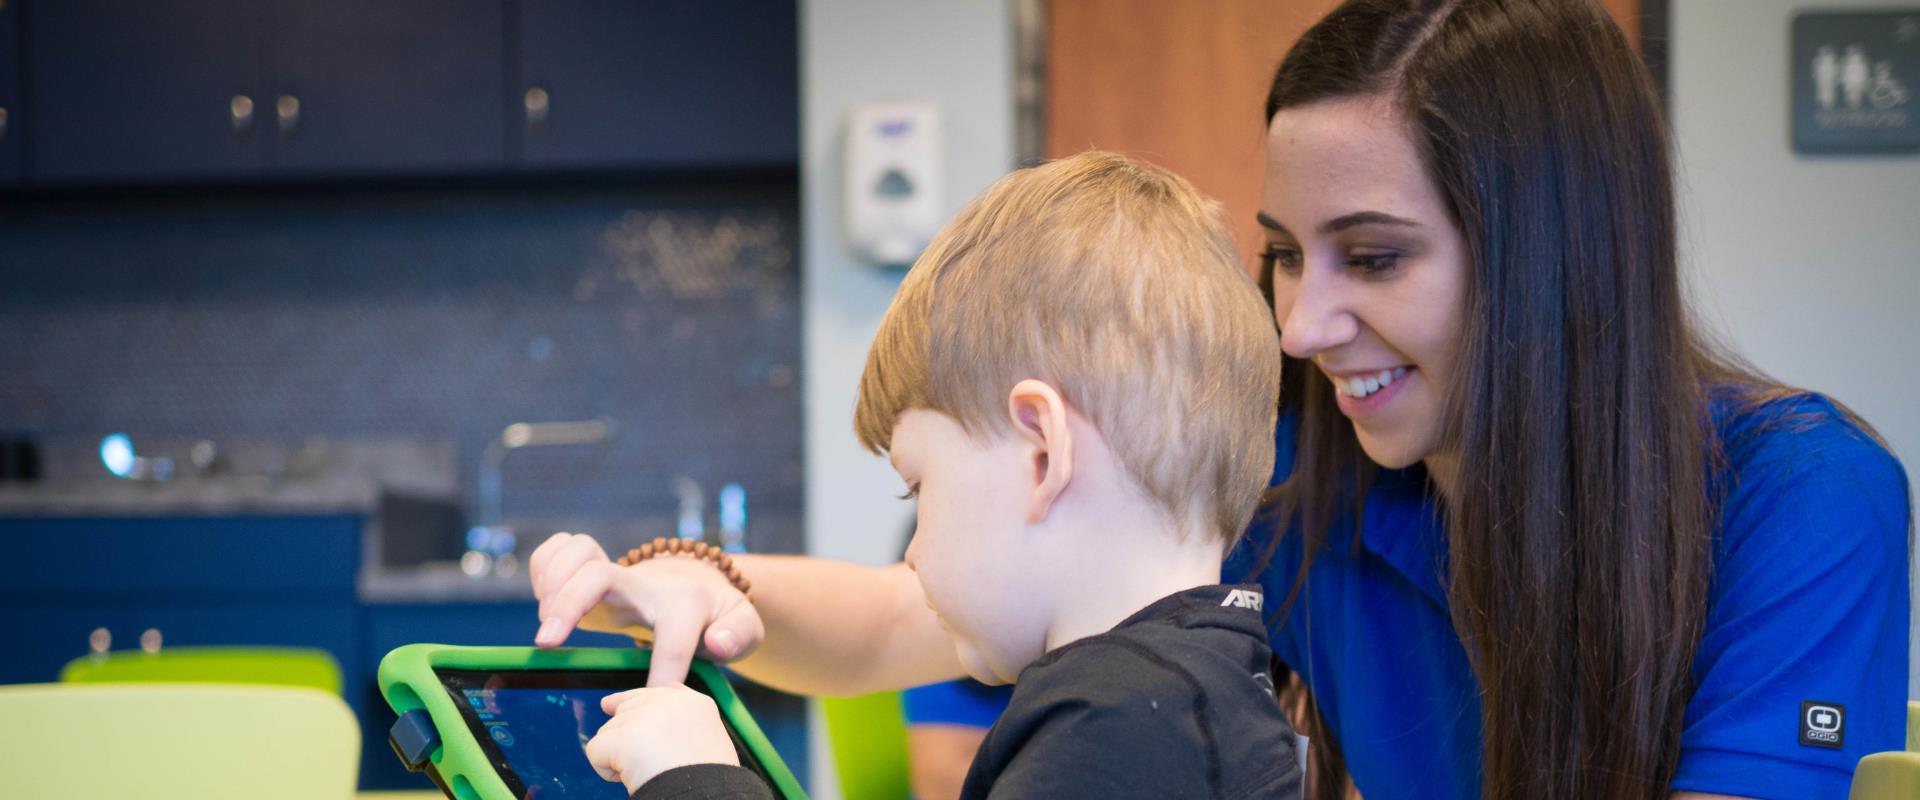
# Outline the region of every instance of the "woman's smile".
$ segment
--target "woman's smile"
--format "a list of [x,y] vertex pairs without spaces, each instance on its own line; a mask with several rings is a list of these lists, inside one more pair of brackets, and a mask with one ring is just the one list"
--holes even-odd
[[1349,418],[1357,419],[1374,414],[1393,400],[1415,374],[1417,368],[1404,366],[1336,373],[1329,370],[1327,374],[1335,389],[1338,407]]

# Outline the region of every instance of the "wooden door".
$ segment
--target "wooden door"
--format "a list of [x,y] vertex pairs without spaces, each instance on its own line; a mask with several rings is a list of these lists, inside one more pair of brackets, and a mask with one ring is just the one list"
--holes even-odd
[[[1299,35],[1338,4],[1338,0],[1207,0],[1203,2],[1167,2],[1163,0],[1046,0],[1045,155],[1055,158],[1093,148],[1119,151],[1179,172],[1224,206],[1241,253],[1250,259],[1261,238],[1255,219],[1261,186],[1265,98],[1274,69]],[[1642,0],[1602,0],[1638,47]]]

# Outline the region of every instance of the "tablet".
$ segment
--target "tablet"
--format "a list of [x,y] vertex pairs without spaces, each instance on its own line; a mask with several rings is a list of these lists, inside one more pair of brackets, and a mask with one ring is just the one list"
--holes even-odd
[[[585,757],[584,745],[610,717],[599,708],[604,696],[645,685],[650,651],[636,648],[607,649],[507,647],[465,647],[419,644],[400,647],[382,659],[378,680],[383,694],[400,718],[391,733],[393,748],[410,769],[426,771],[449,797],[464,800],[587,798],[627,799],[623,785],[601,779]],[[686,685],[714,699],[740,762],[767,783],[775,796],[795,800],[806,796],[717,669],[697,660],[690,668]]]

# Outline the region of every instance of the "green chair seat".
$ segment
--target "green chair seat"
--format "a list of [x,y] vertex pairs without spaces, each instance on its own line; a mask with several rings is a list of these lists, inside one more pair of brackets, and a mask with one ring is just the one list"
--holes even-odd
[[1849,795],[1850,800],[1912,800],[1920,797],[1920,702],[1908,702],[1906,751],[1875,753],[1862,758],[1856,767]]
[[58,679],[63,683],[216,683],[274,685],[312,688],[339,695],[342,688],[341,668],[332,656],[324,650],[301,648],[243,647],[182,647],[164,649],[158,652],[127,651],[79,657],[64,666]]
[[355,795],[361,732],[352,713],[339,696],[305,687],[170,683],[63,684],[0,685],[0,798],[86,798],[137,797],[146,800],[181,800],[206,798],[304,800],[348,800]]

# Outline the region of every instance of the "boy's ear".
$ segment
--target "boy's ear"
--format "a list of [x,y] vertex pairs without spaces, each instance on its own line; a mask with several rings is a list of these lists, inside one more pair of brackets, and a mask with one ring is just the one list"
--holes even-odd
[[1046,382],[1026,378],[1015,385],[1009,395],[1009,412],[1015,432],[1028,445],[1024,453],[1033,483],[1026,517],[1029,524],[1043,522],[1055,501],[1071,481],[1073,467],[1072,438],[1069,430],[1067,405],[1056,390]]

